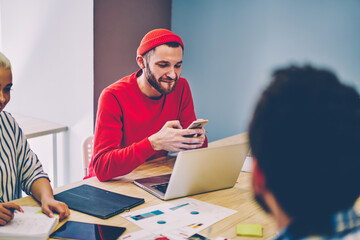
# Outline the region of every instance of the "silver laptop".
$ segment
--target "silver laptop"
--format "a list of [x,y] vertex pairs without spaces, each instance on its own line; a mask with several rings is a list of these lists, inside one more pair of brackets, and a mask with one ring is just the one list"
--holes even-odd
[[165,200],[187,196],[217,190],[234,187],[241,170],[249,149],[249,144],[246,142],[216,147],[191,150],[179,152],[176,159],[172,174],[144,178],[134,180],[135,184],[159,198]]

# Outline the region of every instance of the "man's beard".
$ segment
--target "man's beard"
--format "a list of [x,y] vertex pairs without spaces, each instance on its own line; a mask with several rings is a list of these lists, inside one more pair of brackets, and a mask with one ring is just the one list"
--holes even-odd
[[254,198],[258,204],[265,212],[269,214],[271,213],[269,208],[265,202],[264,199],[261,195],[254,193]]
[[[170,94],[174,89],[178,80],[178,76],[177,75],[175,79],[169,78],[163,79],[165,78],[161,77],[157,80],[151,71],[148,65],[147,65],[145,73],[145,76],[150,85],[155,88],[158,92],[164,95]],[[163,80],[173,80],[174,82],[174,84],[170,87],[172,88],[165,88],[162,86],[161,85],[160,81],[162,81]]]

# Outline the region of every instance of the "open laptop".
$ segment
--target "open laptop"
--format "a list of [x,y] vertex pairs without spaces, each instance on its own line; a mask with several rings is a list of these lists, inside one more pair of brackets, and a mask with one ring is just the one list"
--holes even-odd
[[179,152],[176,159],[172,174],[144,178],[134,180],[135,184],[159,198],[163,200],[167,200],[206,192],[229,188],[234,186],[239,175],[246,157],[249,150],[249,146],[248,142],[209,148],[198,149]]

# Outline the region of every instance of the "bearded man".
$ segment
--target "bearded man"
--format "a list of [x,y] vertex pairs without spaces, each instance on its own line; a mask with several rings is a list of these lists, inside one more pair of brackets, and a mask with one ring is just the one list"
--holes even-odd
[[137,55],[136,59],[140,69],[136,72],[119,80],[104,89],[100,97],[95,129],[93,155],[89,167],[89,173],[86,178],[96,176],[100,181],[104,181],[127,174],[148,160],[167,155],[168,151],[177,152],[183,150],[188,150],[207,146],[207,140],[204,129],[186,129],[196,118],[193,101],[189,85],[186,79],[180,77],[182,66],[182,61],[184,46],[181,38],[170,31],[165,29],[156,29],[147,33],[143,38],[137,50]]

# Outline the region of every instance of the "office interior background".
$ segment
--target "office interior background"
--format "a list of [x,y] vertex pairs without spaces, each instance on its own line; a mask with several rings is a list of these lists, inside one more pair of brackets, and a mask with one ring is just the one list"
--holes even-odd
[[[98,98],[103,88],[138,69],[135,59],[136,49],[145,33],[154,28],[169,28],[183,38],[185,46],[182,75],[188,80],[191,87],[197,116],[209,119],[207,137],[212,141],[247,131],[248,124],[255,104],[261,91],[267,86],[271,72],[276,68],[293,64],[308,64],[333,70],[345,82],[360,90],[360,0],[354,0],[305,0],[299,1],[277,0],[269,1],[249,0],[46,0],[0,0],[0,50],[12,61],[13,83],[12,100],[4,110],[63,124],[70,128],[67,132],[58,135],[58,156],[59,186],[80,180],[83,176],[81,152],[81,141],[93,133]],[[51,136],[29,139],[32,149],[36,152],[50,176],[52,171],[52,149]]]

